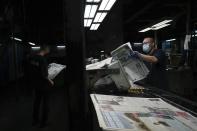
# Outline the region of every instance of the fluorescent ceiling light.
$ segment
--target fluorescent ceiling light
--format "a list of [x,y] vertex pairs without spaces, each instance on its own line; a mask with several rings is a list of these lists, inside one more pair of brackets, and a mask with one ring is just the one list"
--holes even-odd
[[102,0],[94,0],[95,3],[98,3]]
[[99,10],[105,10],[105,8],[107,5],[109,1],[110,0],[102,0],[101,4],[100,5]]
[[158,27],[154,28],[151,29],[154,30],[158,30],[165,27],[169,26],[171,24],[165,24]]
[[137,45],[141,45],[143,44],[139,42],[137,43],[137,42],[132,44]]
[[91,11],[89,17],[90,18],[94,18],[96,12],[98,7],[98,5],[92,5]]
[[94,21],[95,23],[98,22],[102,22],[106,16],[108,14],[106,12],[102,13],[98,12],[95,17]]
[[89,29],[92,30],[97,30],[100,25],[101,24],[92,24],[91,28]]
[[117,0],[109,0],[109,1],[106,7],[105,6],[105,10],[110,10],[116,1]]
[[35,50],[39,50],[41,48],[38,46],[36,47],[30,47]]
[[158,30],[165,27],[171,25],[166,23],[168,23],[172,21],[173,20],[165,20],[163,21],[158,23],[152,26],[147,28],[140,31],[138,32],[145,32],[151,30]]
[[99,51],[103,53],[105,52],[103,51]]
[[36,43],[28,42],[29,44],[34,46],[35,44]]
[[21,39],[13,37],[10,38],[13,39],[17,41],[23,41]]
[[91,5],[86,5],[85,9],[84,18],[89,18],[90,13],[91,9]]
[[88,19],[84,19],[84,27],[88,27],[87,26]]
[[95,17],[94,20],[94,22],[98,22],[102,14],[103,13],[100,13],[98,12]]
[[110,10],[116,1],[117,0],[102,0],[101,4],[99,8],[99,10],[108,10],[106,11]]
[[95,30],[97,30],[100,25],[101,24],[95,24]]
[[90,27],[92,22],[92,19],[88,19],[87,22],[86,27]]
[[170,40],[166,40],[166,42],[169,42],[177,40],[175,39],[168,39]]
[[95,24],[92,24],[90,30],[95,30]]
[[97,11],[98,5],[86,5],[85,9],[84,18],[94,18],[96,11]]
[[57,46],[57,48],[65,48],[67,46]]
[[99,0],[86,0],[86,2],[95,3],[99,3],[101,1]]
[[151,30],[153,28],[147,28],[145,29],[144,29],[138,32],[145,32]]
[[163,21],[158,23],[152,26],[152,28],[158,27],[167,23],[171,22],[173,20],[165,20]]
[[98,22],[102,22],[106,16],[108,14],[106,13],[102,13]]

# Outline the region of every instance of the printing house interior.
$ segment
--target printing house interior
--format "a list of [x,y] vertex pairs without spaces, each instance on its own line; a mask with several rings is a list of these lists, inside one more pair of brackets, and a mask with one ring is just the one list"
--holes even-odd
[[53,1],[45,0],[0,0],[0,131],[106,131],[110,130],[129,131],[197,131],[197,13],[197,0],[57,0]]

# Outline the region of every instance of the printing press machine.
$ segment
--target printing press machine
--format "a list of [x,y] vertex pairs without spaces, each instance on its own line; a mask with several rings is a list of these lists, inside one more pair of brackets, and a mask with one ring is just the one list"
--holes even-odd
[[[87,66],[86,68],[87,72],[87,84],[89,88],[89,93],[91,97],[88,101],[91,122],[90,123],[91,127],[93,131],[108,130],[129,130],[122,128],[112,128],[106,129],[102,126],[104,122],[102,123],[104,117],[101,115],[99,116],[100,109],[97,109],[97,103],[95,106],[94,100],[95,102],[93,95],[98,96],[101,94],[105,96],[106,95],[110,97],[112,96],[116,97],[128,97],[132,99],[137,98],[142,98],[146,99],[153,98],[160,99],[165,102],[173,106],[179,110],[183,111],[193,116],[194,118],[197,117],[197,103],[191,101],[169,92],[144,84],[139,85],[135,83],[143,79],[147,76],[149,72],[145,65],[144,65],[142,61],[132,57],[132,49],[128,42],[118,48],[112,52],[112,58],[109,58],[96,64]],[[109,79],[109,81],[107,84],[102,84],[101,91],[95,88],[95,83],[100,80],[101,82],[103,78],[104,83]],[[138,72],[132,72],[137,69],[132,65],[137,65],[139,67]],[[141,130],[148,130],[146,131],[152,130],[148,127]],[[197,128],[197,118],[194,123],[195,123]],[[194,126],[191,130],[197,130]],[[105,106],[109,106],[106,103]],[[189,127],[188,131],[191,128]],[[106,124],[103,126],[107,126]],[[168,129],[171,130],[173,129]]]

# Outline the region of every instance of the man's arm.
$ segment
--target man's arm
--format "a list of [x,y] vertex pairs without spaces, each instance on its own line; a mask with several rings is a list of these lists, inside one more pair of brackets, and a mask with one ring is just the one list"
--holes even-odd
[[139,53],[139,57],[143,60],[150,63],[157,63],[158,61],[157,57],[148,55],[146,55]]

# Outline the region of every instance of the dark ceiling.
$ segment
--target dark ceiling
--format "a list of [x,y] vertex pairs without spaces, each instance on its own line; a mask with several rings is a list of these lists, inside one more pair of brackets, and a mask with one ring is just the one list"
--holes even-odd
[[[168,36],[169,32],[173,32],[173,34],[178,35],[181,33],[185,33],[186,31],[186,21],[187,17],[186,17],[188,5],[188,0],[148,0],[150,1],[144,0],[133,0],[135,1],[126,0],[123,4],[124,9],[123,13],[124,29],[125,39],[129,39],[127,38],[132,35],[138,40],[142,36],[149,35],[153,34],[153,32],[143,33],[138,33],[138,31],[156,23],[162,20],[162,19],[166,19],[168,18],[173,19],[173,21],[172,25],[167,28],[158,31],[158,33],[164,33]],[[197,5],[197,1],[195,0],[191,0],[191,24],[197,17],[197,12],[196,14]]]
[[60,44],[64,42],[64,36],[63,15],[63,0],[50,1],[46,0],[19,0],[17,1],[5,0],[0,2],[1,8],[0,6],[1,11],[0,9],[1,14],[0,17],[2,20],[1,29],[3,28],[7,28],[6,30],[10,36],[14,32],[14,36],[22,39],[26,39],[28,41],[35,42],[41,44]]
[[[149,33],[138,33],[139,30],[149,25],[157,22],[162,19],[167,18],[173,18],[174,20],[173,24],[169,27],[158,32],[165,34],[169,34],[169,32],[174,35],[178,35],[185,32],[186,24],[186,18],[187,6],[188,0],[117,0],[114,6],[105,19],[97,31],[90,31],[87,28],[86,31],[87,47],[95,46],[108,48],[114,43],[110,43],[110,41],[116,42],[113,39],[120,39],[124,42],[129,41],[137,41],[141,40],[144,36],[154,34],[150,31]],[[28,41],[35,42],[41,44],[58,44],[64,42],[64,11],[63,0],[50,1],[48,0],[18,0],[16,1],[12,0],[0,0],[0,38],[9,34],[10,36],[13,31],[16,37],[24,38]],[[196,21],[197,15],[196,11],[197,7],[197,0],[191,0],[191,23]],[[165,35],[161,35],[162,37],[166,37]]]

